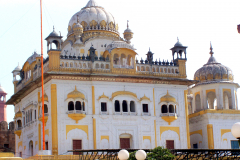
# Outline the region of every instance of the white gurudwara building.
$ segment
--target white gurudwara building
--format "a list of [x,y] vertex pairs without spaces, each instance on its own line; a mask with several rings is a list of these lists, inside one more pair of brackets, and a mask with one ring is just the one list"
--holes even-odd
[[[172,149],[184,149],[196,147],[208,148],[208,144],[215,140],[220,142],[213,145],[217,148],[234,137],[227,138],[222,135],[223,141],[219,139],[222,132],[217,131],[217,137],[214,130],[214,140],[206,138],[212,133],[210,127],[229,129],[235,119],[230,119],[228,113],[236,117],[237,112],[236,92],[239,85],[231,82],[233,78],[227,73],[227,77],[221,73],[217,76],[220,81],[215,82],[216,74],[211,77],[214,82],[208,81],[210,76],[206,75],[206,80],[202,78],[202,73],[206,70],[196,71],[195,80],[188,80],[186,74],[186,48],[179,41],[171,48],[173,61],[153,61],[153,53],[149,50],[145,60],[135,60],[137,54],[130,40],[133,38],[133,33],[128,26],[123,35],[123,39],[118,31],[118,25],[113,16],[93,0],[89,0],[86,5],[69,20],[67,37],[65,40],[53,30],[46,39],[48,56],[44,61],[44,102],[45,124],[41,123],[41,94],[41,77],[40,54],[35,53],[29,57],[22,67],[16,67],[13,72],[14,95],[6,102],[15,106],[16,139],[16,154],[28,157],[37,154],[42,148],[42,125],[45,125],[45,141],[46,149],[51,150],[53,155],[65,154],[68,150],[77,149],[106,149],[133,148],[151,149],[157,146],[162,146]],[[217,108],[213,108],[213,98],[217,98],[217,104],[222,104]],[[224,120],[227,126],[223,127],[218,120]],[[211,99],[202,98],[209,95]],[[222,116],[226,114],[227,122]],[[21,76],[20,81],[15,77]],[[208,100],[209,110],[206,105]],[[215,63],[214,60],[207,63]],[[214,111],[221,108],[221,111]],[[221,101],[221,97],[226,98]],[[188,111],[190,115],[188,120]]]

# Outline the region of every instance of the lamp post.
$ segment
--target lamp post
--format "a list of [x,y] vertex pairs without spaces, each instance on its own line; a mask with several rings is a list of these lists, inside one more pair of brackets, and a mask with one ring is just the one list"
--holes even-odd
[[238,122],[236,123],[232,126],[231,131],[232,135],[237,139],[238,139],[239,146],[240,144],[240,122]]
[[118,158],[121,160],[127,160],[129,157],[129,152],[127,150],[123,149],[119,151],[118,154]]
[[139,160],[145,160],[147,155],[146,156],[146,152],[143,150],[138,150],[135,155],[136,159]]

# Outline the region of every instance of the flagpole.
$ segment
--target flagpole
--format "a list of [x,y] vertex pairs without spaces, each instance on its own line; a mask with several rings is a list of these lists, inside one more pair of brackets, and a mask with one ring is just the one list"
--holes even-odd
[[42,29],[42,0],[40,0],[40,13],[41,17],[40,15],[41,19],[41,73],[42,89],[42,129],[43,143],[42,147],[43,145],[43,150],[45,150],[45,132],[44,117],[44,85],[43,70],[43,44]]

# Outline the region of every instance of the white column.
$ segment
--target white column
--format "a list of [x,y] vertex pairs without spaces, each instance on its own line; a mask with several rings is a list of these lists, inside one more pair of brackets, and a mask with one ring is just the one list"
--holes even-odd
[[[207,106],[208,104],[207,104],[207,95],[206,95],[206,90],[202,90],[200,93],[200,94],[202,94],[200,95],[201,98],[201,106],[202,106],[202,109],[207,109]],[[202,96],[201,95],[202,95]]]
[[232,103],[232,108],[235,109],[236,109],[235,98],[235,96],[234,89],[231,89],[231,95],[232,99],[231,97]]
[[[196,110],[195,101],[195,93],[193,93],[192,107],[192,112],[193,114]],[[200,98],[202,98],[201,95],[200,93]],[[201,102],[201,99],[200,100]]]
[[223,107],[223,97],[221,96],[222,94],[222,89],[219,87],[214,90],[217,92],[215,92],[217,100],[217,109],[222,109]]

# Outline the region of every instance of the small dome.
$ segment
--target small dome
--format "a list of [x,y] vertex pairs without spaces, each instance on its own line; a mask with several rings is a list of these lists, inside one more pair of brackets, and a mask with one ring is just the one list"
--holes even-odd
[[131,29],[129,28],[127,28],[124,32],[124,33],[128,32],[132,33]]
[[72,99],[80,98],[85,99],[85,95],[77,90],[76,86],[75,85],[75,90],[71,92],[67,95],[67,98],[74,98]]
[[59,37],[58,33],[56,32],[54,27],[53,26],[53,31],[50,33],[48,37]]
[[41,57],[39,56],[41,55],[36,53],[38,52],[34,51],[33,55],[32,55],[26,60],[30,63],[28,64],[32,64],[36,59],[36,57]]
[[172,102],[176,103],[176,100],[173,96],[169,95],[168,91],[166,92],[168,93],[164,96],[160,98],[160,102]]
[[18,65],[12,72],[12,73],[16,71],[17,72],[21,71],[21,67],[19,65],[18,63]]
[[225,66],[220,63],[219,64],[213,55],[212,48],[211,46],[211,50],[210,52],[211,56],[208,61],[205,65],[197,70],[194,75],[194,80],[207,81],[233,81],[233,74],[231,69]]
[[76,28],[83,28],[83,26],[79,23],[78,23],[73,27]]
[[[89,30],[93,29],[90,27],[94,26],[101,27],[102,30],[104,26],[106,28],[107,26],[111,28],[112,28],[112,30],[116,31],[117,29],[116,25],[115,20],[111,13],[107,12],[104,8],[98,5],[95,1],[96,0],[89,0],[89,1],[85,7],[80,10],[80,11],[73,15],[69,22],[68,27],[69,25],[69,33],[67,34],[71,34],[71,29],[73,29],[76,24],[77,20],[77,16],[79,18],[79,22],[83,27],[84,29],[88,28],[88,30]],[[99,27],[98,29],[100,29]]]
[[174,47],[178,47],[181,46],[179,47],[184,46],[179,42],[179,38],[177,38],[177,41],[175,45],[174,46]]

